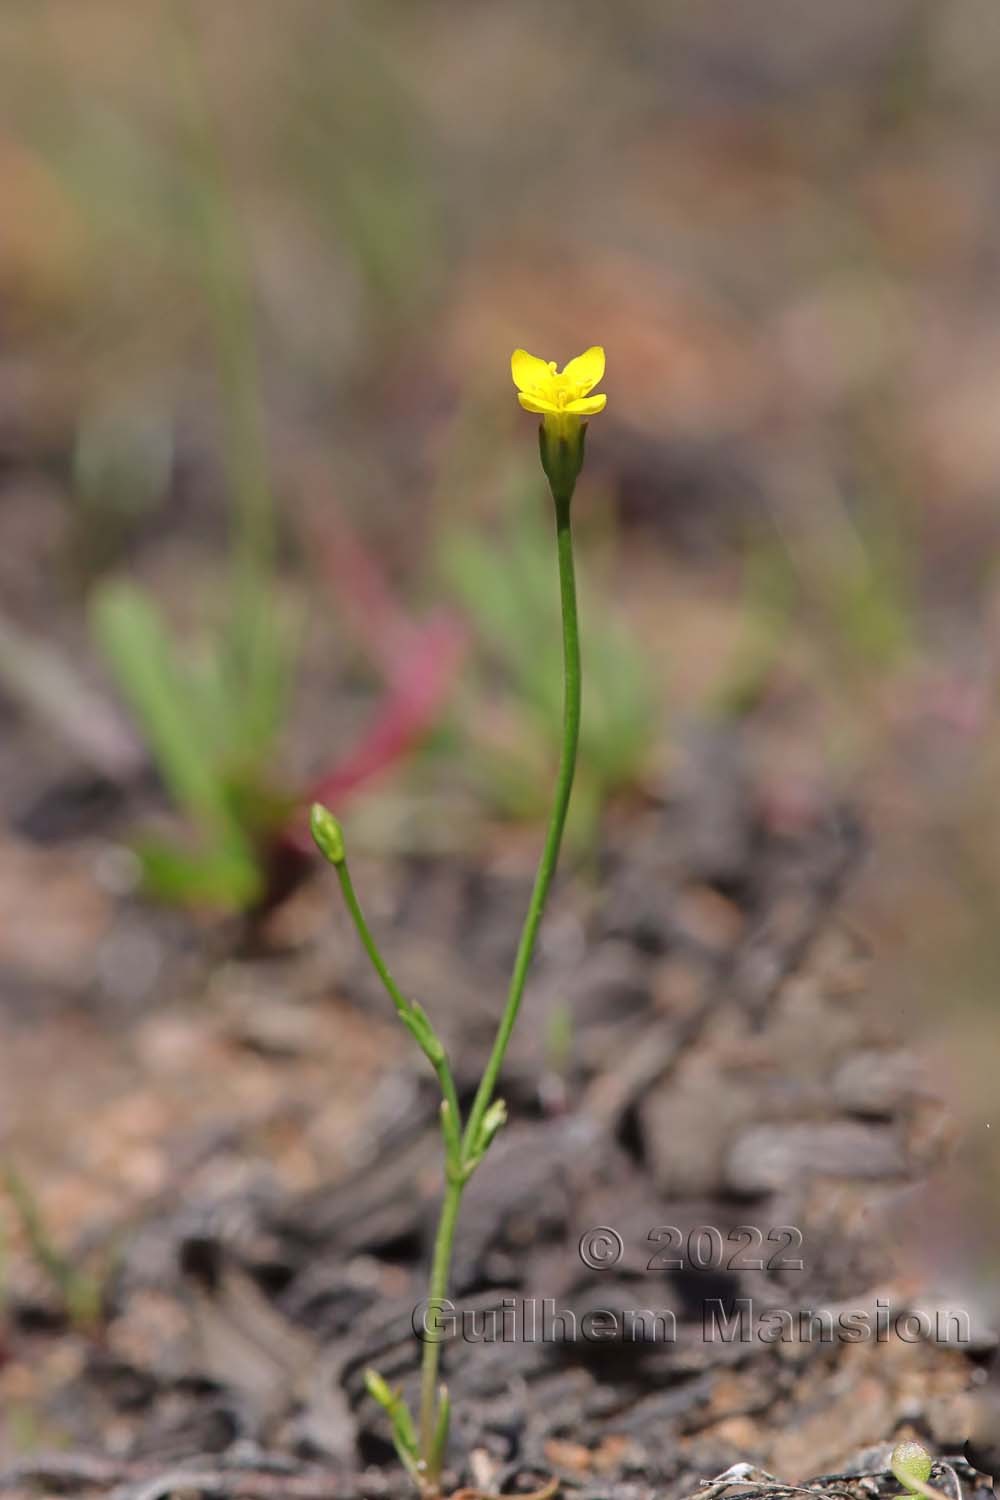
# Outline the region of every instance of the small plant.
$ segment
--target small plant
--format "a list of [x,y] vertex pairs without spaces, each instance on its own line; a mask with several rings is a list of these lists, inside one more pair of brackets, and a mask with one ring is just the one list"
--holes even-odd
[[27,1182],[9,1160],[0,1160],[0,1188],[4,1189],[18,1222],[29,1252],[61,1300],[70,1323],[81,1331],[91,1332],[98,1326],[101,1316],[101,1282],[98,1277],[73,1265],[58,1247],[47,1225],[39,1203]]
[[[214,616],[194,640],[175,639],[153,596],[127,579],[107,578],[92,591],[90,615],[94,635],[138,727],[170,800],[185,825],[181,838],[145,837],[136,844],[147,891],[165,901],[226,911],[260,912],[293,888],[311,853],[304,811],[315,796],[341,797],[403,757],[430,728],[455,675],[463,645],[457,622],[443,615],[417,626],[396,606],[384,581],[341,522],[335,542],[353,552],[344,591],[355,573],[364,577],[367,641],[387,687],[369,731],[308,788],[290,787],[274,765],[296,675],[300,621],[282,597],[276,564],[278,525],[263,418],[250,277],[241,230],[209,111],[189,14],[178,10],[173,46],[181,121],[191,169],[184,184],[213,333],[224,435],[223,456],[230,513],[228,575]],[[326,535],[314,539],[336,570]]]
[[229,576],[219,623],[195,653],[175,647],[152,597],[129,581],[111,579],[96,588],[90,611],[96,638],[144,735],[169,794],[197,830],[194,848],[151,840],[141,850],[147,884],[164,898],[236,908],[251,906],[263,895],[259,850],[269,831],[288,815],[284,799],[268,784],[267,769],[283,719],[294,659],[295,630],[279,600],[275,579],[276,519],[262,414],[250,278],[236,209],[230,193],[187,13],[179,9],[170,39],[182,139],[189,163],[184,198],[212,327],[225,439],[223,452],[230,509]]
[[929,1452],[917,1441],[905,1440],[896,1444],[890,1457],[890,1467],[894,1476],[903,1487],[902,1500],[948,1500],[943,1492],[928,1483],[933,1467],[933,1460]]
[[[448,1057],[423,1007],[405,997],[388,970],[365,919],[350,877],[342,828],[328,808],[315,804],[310,823],[316,844],[337,874],[346,906],[363,945],[399,1016],[434,1070],[441,1089],[440,1117],[444,1151],[445,1187],[432,1260],[427,1307],[438,1309],[447,1297],[454,1237],[464,1189],[506,1119],[506,1105],[494,1092],[517,1017],[539,929],[559,855],[574,780],[581,719],[581,668],[571,521],[571,501],[584,458],[586,417],[604,409],[606,396],[590,394],[605,374],[604,350],[593,346],[558,373],[556,367],[517,349],[512,358],[512,374],[522,408],[540,415],[539,440],[541,462],[554,502],[563,656],[563,716],[560,760],[549,823],[493,1047],[467,1116],[463,1118]],[[415,1422],[404,1401],[374,1370],[366,1373],[367,1390],[388,1414],[397,1455],[425,1497],[437,1497],[450,1423],[448,1388],[439,1383],[440,1342],[432,1337],[423,1344],[419,1414]]]
[[102,584],[92,604],[92,625],[170,799],[185,822],[184,839],[140,837],[136,842],[147,892],[166,902],[231,911],[264,910],[286,894],[306,865],[310,847],[304,811],[315,797],[344,800],[401,760],[426,736],[454,682],[464,650],[464,634],[456,618],[441,613],[418,623],[408,618],[386,591],[380,610],[368,609],[369,652],[385,685],[368,728],[305,788],[286,782],[277,766],[277,750],[294,676],[294,663],[275,630],[272,655],[243,670],[241,653],[229,653],[225,632],[182,645],[173,638],[153,598],[123,579]]

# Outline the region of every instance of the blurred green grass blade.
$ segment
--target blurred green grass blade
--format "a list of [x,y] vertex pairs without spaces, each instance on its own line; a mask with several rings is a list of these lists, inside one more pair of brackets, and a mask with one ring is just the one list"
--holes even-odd
[[171,646],[157,610],[143,592],[123,580],[100,585],[91,604],[91,616],[95,635],[147,740],[158,769],[173,799],[206,827],[221,832],[231,830],[224,787],[214,767],[210,742],[197,711],[197,695],[191,695],[186,677],[178,670]]
[[381,24],[358,7],[331,7],[329,16],[289,58],[294,71],[294,90],[303,107],[286,122],[282,150],[287,172],[298,182],[302,197],[341,253],[346,249],[357,267],[367,316],[377,327],[391,329],[415,315],[422,316],[446,272],[448,261],[443,235],[439,189],[433,169],[434,126],[426,105],[386,45]]
[[442,560],[446,580],[473,621],[481,638],[511,677],[519,694],[547,722],[561,702],[559,645],[555,615],[539,604],[551,590],[550,568],[541,579],[540,549],[508,549],[507,538],[499,549],[494,540],[467,532],[446,539]]
[[193,230],[199,248],[203,283],[212,319],[225,427],[224,457],[234,514],[232,523],[236,597],[234,629],[240,631],[242,611],[253,608],[257,590],[269,574],[275,542],[275,521],[260,389],[259,361],[254,324],[254,296],[245,229],[240,217],[212,109],[211,87],[203,67],[203,47],[197,8],[178,3],[169,11],[174,23],[170,39],[177,114],[188,156],[187,184]]
[[[509,679],[520,716],[527,710],[549,748],[559,744],[562,706],[558,603],[553,597],[551,551],[545,507],[534,503],[517,507],[500,541],[469,529],[447,538],[440,560],[446,580],[467,611],[488,651]],[[635,779],[653,742],[656,725],[655,699],[645,657],[636,639],[580,571],[580,589],[588,597],[582,632],[582,648],[586,666],[586,711],[582,725],[579,775],[592,777],[598,807],[609,792]],[[511,810],[527,807],[525,767],[512,764],[504,774],[500,756],[492,756],[494,798]]]
[[196,8],[178,4],[174,11],[174,62],[178,111],[189,154],[189,190],[193,229],[199,249],[202,280],[212,319],[224,428],[223,454],[229,491],[232,568],[230,611],[225,630],[225,659],[233,732],[251,759],[270,745],[280,726],[288,691],[289,661],[286,638],[275,624],[274,557],[276,545],[277,517],[271,477],[255,320],[255,300],[250,250],[212,106],[211,83],[203,65],[200,25]]
[[244,764],[261,764],[266,760],[285,722],[294,676],[294,667],[302,631],[301,611],[291,615],[277,608],[273,590],[261,589],[255,612],[245,618],[238,640],[230,641],[230,653],[222,674],[227,681],[226,695],[231,707],[230,751]]
[[221,767],[228,763],[233,744],[240,741],[240,701],[229,679],[218,643],[209,639],[196,654],[192,652],[185,660],[183,671],[184,684],[188,697],[190,720],[197,724],[204,753],[210,760],[217,779],[222,777]]
[[582,743],[586,764],[611,786],[631,780],[654,737],[656,718],[653,693],[646,659],[620,621],[598,613],[583,632],[582,648],[586,654],[589,679],[593,684],[593,692],[588,692],[588,720],[582,731]]
[[228,910],[246,910],[262,892],[262,878],[252,851],[238,839],[228,846],[193,853],[161,841],[144,840],[135,849],[141,861],[145,886],[150,894],[169,904]]
[[93,1328],[99,1321],[101,1309],[101,1288],[99,1282],[85,1271],[77,1268],[58,1248],[45,1220],[39,1203],[26,1178],[22,1176],[9,1158],[0,1158],[0,1182],[12,1204],[31,1254],[59,1293],[74,1324],[82,1328]]

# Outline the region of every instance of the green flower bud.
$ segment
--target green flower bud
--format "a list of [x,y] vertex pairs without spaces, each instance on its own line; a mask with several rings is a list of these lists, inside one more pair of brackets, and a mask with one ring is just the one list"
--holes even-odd
[[313,839],[319,850],[328,862],[335,866],[343,864],[346,859],[345,843],[341,825],[329,810],[320,804],[314,803],[310,813],[310,829]]
[[491,1104],[484,1115],[476,1138],[471,1144],[470,1153],[464,1163],[463,1180],[467,1181],[482,1160],[492,1141],[507,1119],[507,1109],[505,1101],[498,1099]]
[[507,1121],[507,1107],[504,1099],[498,1099],[491,1104],[483,1118],[480,1140],[481,1144],[481,1149],[484,1153],[498,1132]]
[[364,1383],[368,1392],[376,1402],[390,1413],[398,1400],[382,1376],[370,1366],[364,1373]]

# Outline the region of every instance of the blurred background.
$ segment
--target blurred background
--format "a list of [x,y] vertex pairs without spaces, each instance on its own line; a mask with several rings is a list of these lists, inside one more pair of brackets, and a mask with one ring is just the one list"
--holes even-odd
[[[334,997],[318,1008],[335,893],[312,865],[300,810],[318,794],[343,817],[375,921],[400,870],[446,861],[489,872],[531,870],[559,738],[559,660],[550,525],[531,421],[515,403],[508,360],[515,345],[562,363],[594,342],[606,346],[608,410],[591,424],[588,464],[575,501],[587,671],[583,754],[567,859],[575,878],[599,883],[607,831],[624,842],[690,773],[691,745],[735,745],[752,802],[769,828],[790,839],[833,806],[856,810],[869,850],[845,903],[871,959],[865,983],[872,1013],[923,1050],[962,1165],[919,1206],[911,1240],[937,1277],[995,1318],[1000,1174],[996,1156],[998,765],[1000,295],[1000,12],[986,0],[709,3],[403,0],[230,0],[172,5],[8,0],[0,17],[0,1102],[7,1265],[44,1265],[70,1296],[94,1297],[76,1251],[176,1190],[177,1141],[192,1142],[202,1185],[264,1165],[289,1187],[309,1188],[349,1162],[364,1099],[402,1045],[391,1028]],[[52,1437],[34,1412],[38,1372],[7,1366],[5,1449],[16,1452]]]

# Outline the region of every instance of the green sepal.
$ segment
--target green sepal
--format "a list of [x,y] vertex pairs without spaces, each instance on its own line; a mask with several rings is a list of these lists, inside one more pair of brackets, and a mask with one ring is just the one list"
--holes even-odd
[[476,1139],[470,1145],[470,1150],[464,1164],[464,1181],[469,1178],[481,1162],[492,1141],[507,1120],[507,1107],[504,1099],[496,1099],[489,1107],[483,1117]]
[[543,419],[539,431],[539,447],[541,463],[554,497],[558,500],[569,502],[584,461],[586,423],[577,418],[562,416]]
[[438,1066],[445,1058],[444,1048],[436,1034],[427,1014],[417,1002],[409,1002],[406,1010],[400,1012],[400,1018],[434,1066]]

